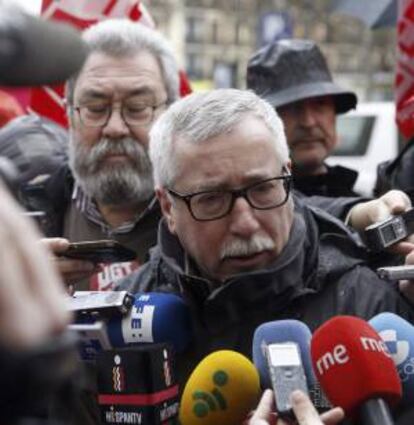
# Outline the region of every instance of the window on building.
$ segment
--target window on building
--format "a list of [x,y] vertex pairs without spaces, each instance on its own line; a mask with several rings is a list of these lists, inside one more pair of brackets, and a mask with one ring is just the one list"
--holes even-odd
[[196,17],[191,16],[187,18],[186,23],[186,41],[189,42],[199,42],[203,40],[203,22],[200,18],[196,18]]
[[236,81],[237,65],[234,63],[226,63],[217,61],[214,65],[214,71],[213,75],[215,87],[218,88],[230,88],[235,87]]
[[201,55],[192,53],[188,53],[186,57],[186,71],[190,79],[203,79],[204,77],[203,60]]

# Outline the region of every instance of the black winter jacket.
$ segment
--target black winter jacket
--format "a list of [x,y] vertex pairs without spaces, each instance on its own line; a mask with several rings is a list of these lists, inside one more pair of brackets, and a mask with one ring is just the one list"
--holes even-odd
[[414,201],[414,174],[413,170],[414,158],[414,138],[412,138],[404,147],[403,149],[396,158],[379,164],[377,168],[377,178],[376,185],[374,189],[374,195],[379,196],[392,189],[396,189],[404,191],[410,198],[413,203]]
[[294,188],[307,196],[342,197],[353,197],[358,196],[354,189],[355,184],[358,177],[358,172],[354,170],[341,166],[329,166],[325,164],[327,170],[326,173],[315,175],[301,175],[295,172],[295,167],[293,164],[293,184]]
[[381,280],[366,264],[365,252],[350,235],[346,227],[339,221],[316,208],[305,206],[297,199],[295,218],[289,241],[274,265],[264,270],[237,275],[218,287],[204,278],[184,273],[185,255],[178,239],[169,232],[165,223],[161,221],[158,236],[158,245],[152,250],[150,260],[147,264],[121,282],[120,289],[126,289],[134,293],[154,291],[180,294],[188,304],[192,315],[194,340],[189,349],[178,358],[179,381],[183,384],[198,362],[208,354],[219,349],[233,349],[250,357],[253,333],[259,324],[269,321],[293,318],[305,322],[312,331],[334,315],[353,315],[368,319],[383,311],[395,312],[410,321],[414,318],[412,309],[392,285]]

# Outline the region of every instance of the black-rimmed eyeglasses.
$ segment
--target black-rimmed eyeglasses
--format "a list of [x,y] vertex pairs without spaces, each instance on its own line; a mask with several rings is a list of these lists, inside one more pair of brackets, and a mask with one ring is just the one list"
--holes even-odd
[[190,213],[195,220],[202,221],[209,221],[219,219],[230,213],[237,198],[243,197],[253,209],[266,210],[276,208],[281,206],[287,202],[289,195],[291,183],[291,174],[284,175],[260,181],[246,187],[240,189],[226,190],[202,191],[189,194],[182,194],[170,189],[166,189],[172,196],[183,200],[186,204]]
[[148,104],[140,102],[124,102],[121,107],[116,108],[109,104],[94,103],[76,106],[72,107],[78,114],[81,122],[83,126],[97,128],[106,126],[112,114],[113,110],[120,109],[121,116],[123,120],[128,126],[133,127],[145,126],[151,124],[154,118],[155,111],[165,106],[166,102],[155,105]]

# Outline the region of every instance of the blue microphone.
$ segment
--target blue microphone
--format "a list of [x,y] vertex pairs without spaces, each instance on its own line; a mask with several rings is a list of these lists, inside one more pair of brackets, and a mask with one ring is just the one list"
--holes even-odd
[[405,404],[412,404],[414,401],[414,327],[406,320],[393,313],[385,312],[372,318],[369,322],[372,327],[376,330],[384,341],[393,360],[399,374],[401,381],[403,392],[402,402]]
[[129,312],[124,316],[115,316],[110,318],[107,324],[107,332],[111,345],[118,348],[153,343],[170,343],[176,352],[181,352],[186,349],[192,338],[190,313],[188,307],[182,299],[178,295],[163,293],[153,293],[148,293],[136,294],[134,304]]
[[191,322],[189,310],[185,303],[179,296],[165,293],[140,293],[135,295],[134,304],[127,314],[123,315],[117,313],[108,318],[102,317],[97,318],[87,315],[81,316],[81,319],[73,324],[69,325],[69,329],[76,334],[79,342],[79,355],[82,360],[95,362],[97,356],[100,352],[118,348],[139,346],[157,343],[165,343],[171,345],[175,353],[184,351],[192,339]]
[[323,393],[314,373],[311,360],[310,351],[310,343],[312,335],[307,325],[297,320],[282,320],[264,323],[256,329],[253,340],[253,360],[256,367],[258,369],[262,388],[272,388],[272,385],[269,373],[265,351],[265,346],[270,344],[292,342],[296,343],[299,347],[302,365],[304,370],[310,396],[315,406],[322,409],[329,408],[330,404]]

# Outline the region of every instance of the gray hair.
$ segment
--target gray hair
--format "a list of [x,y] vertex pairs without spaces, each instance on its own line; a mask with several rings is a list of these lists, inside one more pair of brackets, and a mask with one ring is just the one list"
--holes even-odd
[[[98,52],[114,57],[126,57],[134,55],[142,51],[147,51],[152,54],[158,61],[160,65],[167,93],[167,104],[173,103],[179,96],[179,68],[171,48],[165,38],[159,33],[139,23],[133,22],[127,19],[109,19],[100,22],[90,27],[83,33],[82,37],[88,47],[89,53]],[[74,75],[67,81],[66,92],[67,101],[69,105],[73,104],[74,89],[79,73]]]
[[174,141],[181,138],[191,143],[197,144],[230,131],[245,118],[246,114],[250,114],[262,120],[274,136],[272,139],[278,158],[284,166],[290,158],[282,121],[269,103],[259,97],[251,91],[231,89],[219,89],[208,92],[191,94],[172,105],[167,111],[163,113],[153,126],[150,132],[150,141],[149,152],[153,167],[154,183],[158,186],[169,186],[173,183],[177,166],[174,153]]

